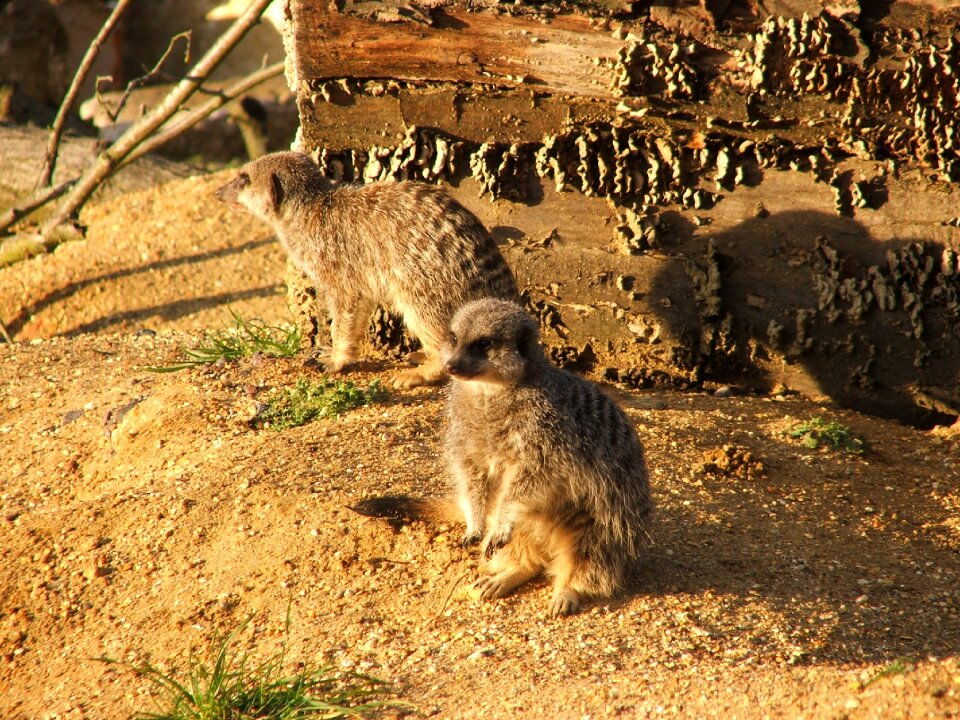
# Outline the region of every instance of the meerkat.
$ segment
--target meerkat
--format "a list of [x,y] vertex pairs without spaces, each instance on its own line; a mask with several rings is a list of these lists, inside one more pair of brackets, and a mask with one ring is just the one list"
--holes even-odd
[[217,198],[234,209],[249,212],[272,226],[293,262],[314,282],[319,295],[324,296],[331,321],[332,351],[327,370],[343,372],[356,360],[357,349],[375,305],[381,304],[401,315],[409,331],[421,342],[426,359],[422,365],[400,374],[394,381],[396,388],[436,383],[446,379],[439,352],[455,309],[472,300],[488,296],[514,300],[518,297],[515,279],[498,247],[478,218],[438,187],[416,182],[378,182],[363,186],[333,184],[306,154],[283,152],[263,156],[244,165],[233,180],[217,190]]
[[[468,303],[454,315],[444,364],[451,377],[445,449],[448,467],[454,481],[456,501],[466,526],[464,545],[478,544],[487,561],[483,575],[474,585],[484,599],[503,597],[544,571],[552,580],[551,615],[569,615],[578,611],[584,597],[609,597],[621,589],[649,540],[648,527],[652,504],[643,451],[635,430],[623,411],[594,384],[550,364],[539,341],[537,324],[526,311],[513,302],[490,298]],[[395,498],[376,498],[353,508],[364,514],[400,518],[448,519],[452,503]]]

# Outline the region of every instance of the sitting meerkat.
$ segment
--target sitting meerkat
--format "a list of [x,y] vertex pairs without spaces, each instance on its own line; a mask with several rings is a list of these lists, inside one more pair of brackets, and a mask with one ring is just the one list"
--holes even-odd
[[282,151],[259,158],[240,168],[235,179],[218,189],[217,198],[234,209],[249,212],[272,226],[293,261],[312,281],[325,300],[331,320],[332,350],[328,369],[336,373],[350,368],[374,307],[379,303],[401,315],[409,331],[420,340],[427,358],[421,366],[402,373],[393,381],[396,388],[435,383],[446,379],[439,353],[455,310],[469,301],[488,296],[515,300],[518,296],[514,277],[497,246],[478,218],[438,187],[415,182],[379,182],[366,185],[335,185],[306,154]]
[[[484,575],[474,584],[484,598],[503,597],[544,571],[553,580],[551,615],[568,615],[578,611],[584,596],[608,597],[622,588],[648,540],[647,525],[653,509],[642,447],[630,422],[619,407],[594,384],[550,364],[539,343],[537,323],[516,303],[490,298],[467,303],[453,318],[445,366],[453,379],[449,397],[446,457],[456,488],[456,502],[466,526],[464,545],[478,544],[487,561]],[[449,519],[453,503],[400,497],[371,498],[353,509],[363,514],[400,518]]]

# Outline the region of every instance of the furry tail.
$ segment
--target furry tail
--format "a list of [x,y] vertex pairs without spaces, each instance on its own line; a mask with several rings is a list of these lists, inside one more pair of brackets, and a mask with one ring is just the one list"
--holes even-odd
[[437,523],[464,522],[462,511],[452,501],[433,498],[424,498],[401,495],[369,498],[347,508],[363,516],[386,519],[391,521],[405,523],[417,520]]

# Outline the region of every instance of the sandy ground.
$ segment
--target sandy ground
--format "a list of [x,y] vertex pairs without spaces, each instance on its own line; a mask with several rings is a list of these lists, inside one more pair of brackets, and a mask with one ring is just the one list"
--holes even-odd
[[[171,668],[253,616],[236,640],[255,657],[267,657],[285,644],[290,658],[360,670],[393,682],[397,696],[435,717],[923,718],[960,716],[960,441],[948,431],[921,431],[794,397],[745,397],[608,389],[625,408],[645,446],[658,508],[654,542],[635,586],[618,599],[591,603],[575,618],[549,619],[547,584],[535,582],[507,600],[478,602],[466,590],[478,572],[477,559],[459,547],[460,528],[420,524],[398,527],[357,516],[344,506],[370,495],[401,492],[442,496],[448,484],[439,456],[444,389],[397,391],[378,404],[281,432],[253,428],[249,421],[270,391],[318,374],[304,359],[242,361],[170,374],[149,373],[144,367],[172,361],[205,330],[229,325],[229,310],[277,323],[288,318],[282,286],[284,255],[265,227],[220,209],[209,196],[219,179],[202,177],[127,196],[87,211],[88,239],[0,273],[0,317],[17,341],[0,348],[0,718],[124,718],[154,708],[148,681],[93,659],[102,656]],[[838,420],[869,439],[873,449],[863,456],[804,448],[788,431],[814,416]],[[377,359],[351,378],[361,385],[396,371],[396,364]]]

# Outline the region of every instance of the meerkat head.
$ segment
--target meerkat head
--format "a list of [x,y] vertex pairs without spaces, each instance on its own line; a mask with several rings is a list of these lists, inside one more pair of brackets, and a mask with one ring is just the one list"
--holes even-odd
[[248,212],[266,221],[280,217],[286,208],[318,196],[329,189],[329,185],[316,164],[305,154],[293,152],[278,152],[258,158],[242,166],[234,179],[217,190],[216,197],[234,210]]
[[450,334],[444,350],[444,367],[455,380],[496,386],[513,385],[523,380],[531,364],[543,358],[537,323],[524,309],[515,303],[493,298],[487,298],[467,303],[457,311],[451,323]]

